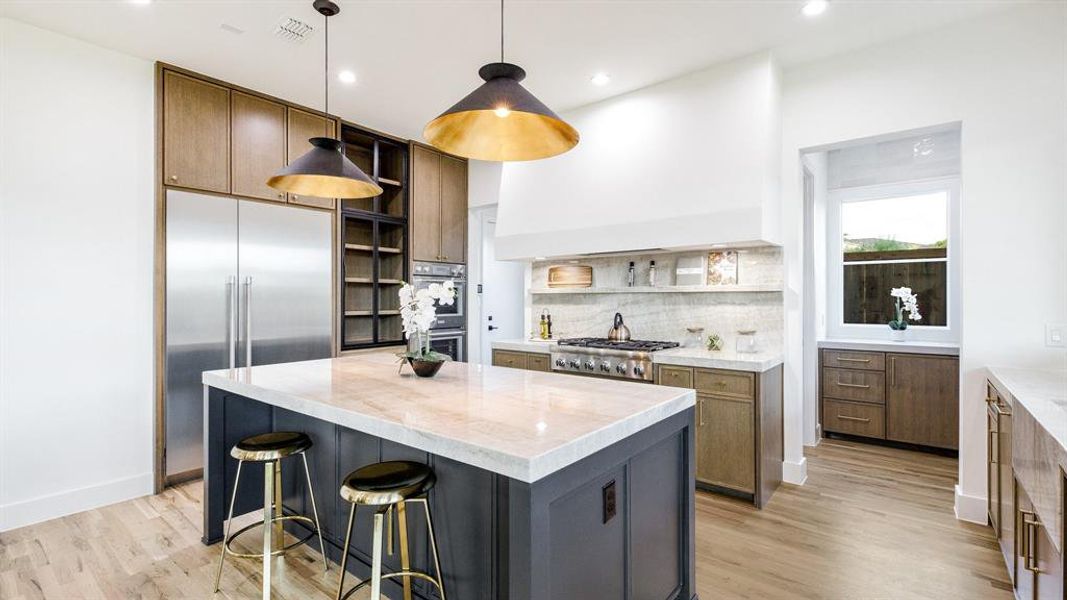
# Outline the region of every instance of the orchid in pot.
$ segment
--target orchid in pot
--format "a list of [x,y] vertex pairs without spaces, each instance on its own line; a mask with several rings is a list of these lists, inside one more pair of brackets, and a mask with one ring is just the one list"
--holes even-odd
[[[919,312],[917,295],[912,292],[911,288],[908,287],[892,288],[890,294],[895,300],[895,318],[888,322],[890,329],[890,339],[894,341],[904,341],[905,337],[905,332],[908,326],[907,320],[916,321],[920,321],[922,317]],[[904,317],[907,312],[907,319]]]
[[397,355],[402,361],[411,365],[416,374],[421,377],[431,377],[436,375],[444,361],[448,359],[447,355],[433,351],[430,346],[430,329],[436,319],[437,306],[445,306],[454,304],[456,294],[454,282],[449,280],[441,283],[432,283],[427,288],[416,289],[413,285],[405,283],[399,290],[400,312],[405,336],[409,341],[408,350]]

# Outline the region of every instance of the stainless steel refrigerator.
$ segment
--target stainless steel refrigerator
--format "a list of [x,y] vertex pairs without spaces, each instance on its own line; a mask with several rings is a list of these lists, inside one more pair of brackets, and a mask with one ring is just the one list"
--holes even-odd
[[169,482],[197,476],[203,466],[203,400],[201,372],[209,370],[325,358],[331,356],[332,221],[329,213],[258,202],[169,190],[166,197],[166,256],[165,473]]

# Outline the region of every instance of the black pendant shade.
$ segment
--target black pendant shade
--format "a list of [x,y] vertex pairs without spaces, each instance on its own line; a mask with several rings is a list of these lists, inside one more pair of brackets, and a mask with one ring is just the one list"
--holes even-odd
[[309,140],[313,148],[269,179],[268,186],[293,194],[332,198],[358,198],[373,197],[382,194],[383,190],[368,176],[343,154],[341,141],[332,138],[316,137]]
[[473,159],[491,161],[524,161],[542,159],[564,153],[574,147],[579,141],[579,133],[528,91],[520,83],[526,75],[523,69],[514,64],[499,62],[485,65],[478,72],[485,83],[428,124],[424,130],[424,138],[434,146],[449,153]]
[[[321,136],[308,139],[313,148],[282,169],[266,182],[270,187],[293,194],[329,198],[361,198],[374,197],[383,193],[383,189],[344,155],[342,141]],[[339,14],[340,8],[331,0],[315,0],[312,5],[325,18],[325,70],[324,74],[326,111],[328,114],[328,53],[329,17]]]

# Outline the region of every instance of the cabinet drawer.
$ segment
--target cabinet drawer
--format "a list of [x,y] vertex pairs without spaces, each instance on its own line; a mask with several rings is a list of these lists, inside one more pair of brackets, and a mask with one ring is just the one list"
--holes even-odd
[[755,390],[754,373],[714,370],[697,370],[694,375],[695,388],[703,393],[724,395],[754,399]]
[[883,353],[852,351],[844,350],[824,350],[823,353],[822,365],[828,367],[884,371],[885,369],[885,356]]
[[659,379],[658,383],[662,385],[686,388],[693,388],[693,370],[689,368],[681,367],[660,366],[659,371]]
[[822,368],[822,396],[845,400],[883,404],[885,403],[885,376],[884,372],[865,371],[849,369]]
[[526,355],[526,368],[530,370],[539,371],[550,371],[550,356],[543,354],[535,354],[531,353]]
[[885,424],[884,407],[872,404],[845,402],[823,398],[823,429],[827,431],[884,439],[885,435]]
[[498,366],[521,369],[527,368],[526,353],[517,352],[494,350],[492,362],[493,366]]

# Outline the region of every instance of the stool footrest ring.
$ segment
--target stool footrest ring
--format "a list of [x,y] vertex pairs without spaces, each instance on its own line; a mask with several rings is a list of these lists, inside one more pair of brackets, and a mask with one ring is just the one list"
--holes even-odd
[[[412,577],[431,582],[440,590],[442,585],[433,577],[426,573],[419,571],[412,571],[401,571],[381,574],[381,580],[392,578],[407,577]],[[341,597],[341,600],[345,600],[354,593],[365,586],[371,584],[372,580],[368,578],[353,587]]]
[[[229,545],[239,536],[251,530],[264,525],[263,521],[258,521],[244,527],[231,535],[225,540],[224,547],[224,552],[232,556],[244,558],[262,558],[264,553],[243,553],[233,550]],[[307,542],[318,533],[317,529],[313,529],[308,535],[277,550],[271,552],[270,556],[279,556],[291,549],[297,546]],[[271,520],[272,524],[289,520],[304,522],[314,526],[315,524],[312,519],[301,515],[284,515],[280,516],[276,516]]]

